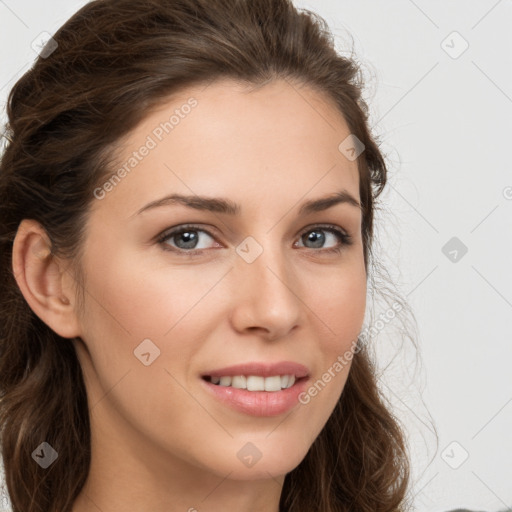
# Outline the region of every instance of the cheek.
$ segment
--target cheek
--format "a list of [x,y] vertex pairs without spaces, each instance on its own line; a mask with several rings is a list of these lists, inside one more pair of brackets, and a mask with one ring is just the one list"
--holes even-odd
[[119,251],[110,255],[107,262],[89,260],[86,278],[88,297],[89,326],[97,325],[98,321],[111,332],[118,331],[122,336],[135,342],[139,339],[150,338],[160,339],[183,317],[193,308],[212,285],[208,279],[192,279],[191,272],[184,269],[178,269],[171,272],[167,267],[158,268],[152,265],[149,258],[134,253],[128,254]]
[[[180,427],[174,415],[168,412],[173,411],[183,414],[179,404],[187,404],[189,409],[193,409],[194,403],[188,394],[177,382],[185,382],[184,373],[188,367],[188,363],[200,346],[202,324],[199,320],[202,310],[200,300],[214,284],[218,276],[203,280],[191,279],[191,273],[156,268],[132,254],[128,258],[120,251],[115,253],[111,251],[102,263],[100,253],[87,261],[86,284],[86,304],[83,326],[84,337],[90,356],[83,359],[82,365],[86,374],[92,403],[101,403],[103,410],[114,404],[128,423],[136,425],[150,436],[153,420],[171,429]],[[149,352],[150,365],[143,364],[143,353]],[[147,418],[152,418],[151,424],[147,424]],[[200,411],[194,410],[196,417]]]
[[[176,375],[182,376],[208,336],[208,330],[215,308],[214,299],[215,293],[210,293],[219,279],[219,271],[201,272],[201,279],[187,267],[175,268],[151,261],[147,256],[115,250],[106,244],[105,251],[96,254],[87,261],[86,286],[86,309],[82,327],[96,376],[101,381],[103,389],[108,389],[128,371],[132,372],[130,379],[135,378],[133,371],[142,371],[142,381],[155,371],[162,372],[164,368]],[[151,351],[150,359],[155,361],[146,367],[137,356],[145,352]],[[153,380],[154,386],[158,387],[157,381]]]
[[364,319],[366,304],[367,287],[364,266],[353,265],[342,268],[337,272],[333,271],[329,277],[320,279],[322,286],[313,285],[308,288],[307,303],[313,312],[318,317],[316,323],[324,324],[326,335],[324,339],[331,350],[338,350],[342,349],[359,335]]
[[333,410],[344,388],[352,363],[353,351],[362,327],[366,306],[366,274],[363,265],[340,267],[339,272],[331,272],[330,278],[317,281],[317,285],[309,287],[306,303],[312,311],[312,320],[317,330],[318,355],[321,362],[316,370],[316,375],[300,401],[306,407],[310,409],[310,417],[317,421],[317,428],[321,429]]

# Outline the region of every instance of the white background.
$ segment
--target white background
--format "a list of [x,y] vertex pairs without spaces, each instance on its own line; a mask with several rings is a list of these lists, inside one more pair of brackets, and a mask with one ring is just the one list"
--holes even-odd
[[[512,304],[512,172],[509,153],[512,142],[512,0],[388,0],[295,0],[296,6],[309,8],[325,17],[336,36],[337,47],[348,54],[352,44],[367,77],[367,96],[372,110],[371,126],[381,141],[391,175],[382,200],[393,215],[385,218],[382,258],[400,280],[399,286],[415,312],[422,365],[411,388],[402,384],[409,380],[389,377],[385,390],[408,426],[414,469],[412,492],[417,511],[439,512],[461,507],[495,512],[512,506]],[[29,68],[36,56],[30,44],[43,30],[53,34],[85,1],[68,0],[0,0],[0,106],[3,110],[7,94],[17,78]],[[467,253],[453,261],[441,250],[453,236],[467,247]],[[439,436],[439,449],[435,443],[428,414],[432,419]],[[467,459],[457,470],[452,467],[459,464],[467,452]]]

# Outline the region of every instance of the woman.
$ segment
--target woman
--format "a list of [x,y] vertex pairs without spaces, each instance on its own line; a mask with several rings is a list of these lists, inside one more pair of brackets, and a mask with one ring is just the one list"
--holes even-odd
[[[377,388],[377,379],[362,329],[368,288],[376,273],[372,253],[374,207],[386,183],[386,165],[368,126],[361,79],[355,62],[337,54],[325,22],[310,12],[298,12],[288,0],[97,0],[88,3],[57,32],[33,67],[10,92],[8,141],[0,166],[1,255],[0,342],[2,452],[8,489],[14,512],[116,510],[159,511],[406,511],[409,468],[403,433]],[[394,301],[386,318],[394,318],[404,307]]]

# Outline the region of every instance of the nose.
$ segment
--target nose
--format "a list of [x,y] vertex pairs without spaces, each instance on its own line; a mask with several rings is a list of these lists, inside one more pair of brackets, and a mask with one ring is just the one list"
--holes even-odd
[[285,257],[281,249],[270,250],[266,249],[250,264],[242,258],[237,258],[231,277],[233,281],[233,304],[231,320],[234,329],[241,333],[248,332],[257,333],[269,340],[275,340],[288,336],[293,329],[299,328],[305,305],[301,297],[301,284],[294,274],[293,268],[286,262]]

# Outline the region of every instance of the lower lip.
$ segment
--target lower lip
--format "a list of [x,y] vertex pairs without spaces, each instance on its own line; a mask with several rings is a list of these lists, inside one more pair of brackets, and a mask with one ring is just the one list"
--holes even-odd
[[238,411],[249,415],[267,417],[280,415],[288,411],[298,403],[298,396],[304,391],[307,386],[308,378],[301,378],[295,382],[293,386],[279,391],[251,391],[225,386],[215,385],[208,381],[201,379],[206,389],[222,402],[227,405]]

